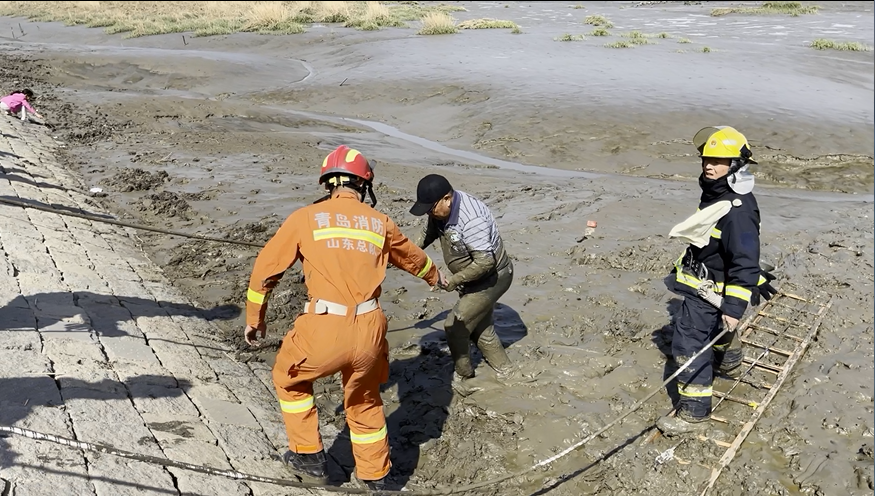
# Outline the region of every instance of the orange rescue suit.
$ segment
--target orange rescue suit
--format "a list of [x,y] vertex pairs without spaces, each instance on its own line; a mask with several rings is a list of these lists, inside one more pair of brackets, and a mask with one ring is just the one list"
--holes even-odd
[[389,217],[364,203],[353,192],[341,192],[329,200],[304,207],[292,213],[258,255],[250,278],[246,309],[246,324],[256,327],[264,322],[269,295],[287,269],[297,261],[302,261],[309,301],[283,340],[272,372],[289,440],[290,451],[303,454],[316,453],[323,450],[313,392],[313,380],[342,372],[344,402],[358,477],[362,480],[378,480],[387,475],[391,466],[385,419],[379,387],[388,380],[389,368],[386,318],[377,300],[389,263],[434,285],[438,283],[438,270],[426,253],[405,237]]

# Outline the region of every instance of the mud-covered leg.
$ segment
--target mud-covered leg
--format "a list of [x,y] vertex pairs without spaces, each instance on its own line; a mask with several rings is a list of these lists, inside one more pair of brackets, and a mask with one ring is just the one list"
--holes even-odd
[[474,376],[474,372],[470,356],[470,344],[469,339],[471,334],[470,330],[466,327],[465,322],[459,318],[459,307],[464,305],[466,296],[463,295],[450,313],[445,322],[445,328],[447,341],[454,365],[455,373],[463,378],[469,378]]
[[494,308],[499,299],[506,293],[512,283],[513,276],[512,265],[510,264],[505,268],[498,271],[494,284],[470,295],[480,300],[472,303],[473,307],[471,313],[479,312],[479,318],[474,327],[471,338],[477,345],[489,365],[499,373],[509,372],[511,363],[503,346],[494,328]]
[[474,341],[489,365],[499,373],[505,370],[510,366],[510,361],[502,344],[494,329],[494,312],[493,308],[489,308],[472,333],[471,340]]
[[[717,373],[728,377],[735,378],[739,377],[742,371],[743,351],[742,343],[736,330],[725,334],[714,346],[714,362]],[[716,334],[722,329],[722,325],[717,327]]]

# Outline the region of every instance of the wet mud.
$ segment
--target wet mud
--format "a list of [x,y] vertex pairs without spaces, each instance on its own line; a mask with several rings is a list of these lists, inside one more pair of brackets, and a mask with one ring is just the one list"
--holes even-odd
[[[452,369],[442,323],[456,296],[435,291],[399,270],[388,270],[381,301],[390,322],[390,379],[383,389],[397,482],[423,488],[476,482],[532,465],[600,428],[660,384],[667,375],[671,314],[681,303],[663,281],[683,245],[665,234],[696,207],[698,163],[688,138],[702,126],[728,122],[745,130],[759,160],[757,193],[763,217],[763,258],[776,266],[780,288],[804,295],[825,294],[836,299],[818,337],[717,484],[715,494],[872,494],[873,388],[872,53],[810,54],[797,43],[832,27],[850,38],[872,30],[871,12],[861,6],[824,12],[813,18],[711,18],[694,2],[639,2],[639,7],[620,9],[610,2],[586,2],[586,10],[552,2],[541,5],[473,3],[459,18],[508,17],[523,25],[524,35],[474,31],[451,37],[418,37],[404,29],[367,33],[316,29],[295,37],[230,36],[193,40],[184,48],[170,35],[124,41],[96,30],[39,23],[24,42],[3,39],[2,87],[28,86],[38,93],[37,105],[60,144],[59,155],[81,175],[81,190],[104,189],[92,199],[124,220],[222,238],[265,243],[290,212],[323,196],[315,178],[324,154],[342,142],[362,150],[376,164],[378,205],[411,237],[422,221],[408,214],[418,179],[429,172],[443,173],[455,186],[483,198],[493,210],[515,267],[515,282],[496,310],[496,330],[527,380],[502,384],[476,351],[478,393],[461,397],[450,388]],[[654,460],[678,441],[664,437],[643,444],[657,418],[671,410],[671,391],[665,391],[623,422],[573,454],[523,480],[491,489],[493,494],[687,495],[706,480],[723,449],[689,438],[676,447],[674,460],[659,464]],[[173,281],[205,308],[243,303],[257,249],[142,232],[143,247]],[[594,12],[612,17],[619,30],[667,31],[715,46],[714,54],[677,53],[669,41],[628,51],[552,40],[564,31],[589,32],[579,19]],[[222,339],[235,344],[238,359],[272,362],[273,354],[307,297],[299,267],[293,267],[270,298],[267,342],[253,350],[242,341],[242,320],[225,325]],[[729,78],[716,96],[702,79],[682,83],[680,73],[730,74],[740,50],[759,60],[771,56],[777,67],[755,81]],[[344,432],[340,379],[331,376],[316,385],[323,432]],[[330,450],[332,480],[347,481],[353,466],[348,444],[340,440]],[[586,59],[591,73],[561,75],[560,66]],[[800,93],[772,91],[788,80],[779,70],[789,70]],[[645,75],[651,64],[677,64],[670,75]],[[740,22],[754,33],[743,39],[722,36]],[[715,423],[713,436],[730,443],[735,433]],[[481,66],[483,77],[460,72],[460,61]],[[815,63],[833,72],[830,78],[810,74]],[[742,409],[727,412],[742,424],[751,413]],[[598,229],[585,236],[586,220],[598,220]],[[427,51],[431,67],[414,59]],[[830,95],[828,101],[813,102],[813,94]],[[475,42],[478,51],[459,51]]]

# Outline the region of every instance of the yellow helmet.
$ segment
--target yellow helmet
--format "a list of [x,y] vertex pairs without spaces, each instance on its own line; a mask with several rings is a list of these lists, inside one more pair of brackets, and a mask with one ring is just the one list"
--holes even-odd
[[729,126],[710,126],[702,129],[696,133],[693,139],[693,144],[699,152],[701,157],[724,158],[740,158],[749,162],[752,155],[748,142],[745,136],[734,128]]

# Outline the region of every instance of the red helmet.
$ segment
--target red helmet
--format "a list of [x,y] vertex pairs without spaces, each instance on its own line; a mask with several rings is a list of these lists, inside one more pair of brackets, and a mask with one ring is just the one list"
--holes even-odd
[[373,169],[368,161],[358,150],[352,149],[345,145],[341,145],[333,151],[324,159],[320,173],[319,184],[324,183],[327,177],[336,174],[351,175],[365,180],[369,182],[373,180],[374,176]]

